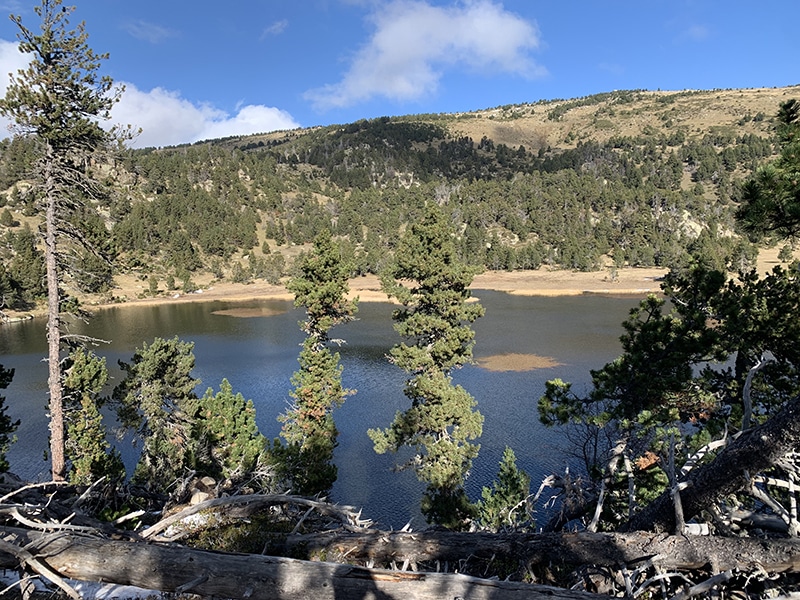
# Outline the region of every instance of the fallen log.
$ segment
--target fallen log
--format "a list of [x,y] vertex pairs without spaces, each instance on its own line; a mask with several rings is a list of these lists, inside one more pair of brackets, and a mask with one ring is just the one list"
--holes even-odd
[[[190,592],[201,595],[234,598],[265,598],[331,600],[365,597],[368,593],[383,598],[425,598],[457,597],[505,599],[550,597],[577,600],[599,597],[553,587],[475,578],[462,575],[364,568],[330,561],[344,560],[368,563],[450,561],[452,565],[470,555],[474,560],[510,560],[531,566],[578,568],[589,565],[612,568],[652,566],[663,571],[689,571],[699,569],[716,574],[727,571],[749,571],[754,564],[767,573],[800,573],[800,540],[784,539],[767,541],[748,538],[694,537],[637,533],[493,534],[436,531],[314,534],[288,536],[283,550],[310,558],[325,556],[325,561],[201,551],[174,544],[167,545],[113,540],[70,532],[48,533],[17,528],[0,529],[1,547],[22,547],[41,564],[61,577],[76,580],[105,582],[171,592]],[[0,549],[0,568],[14,568],[19,565],[20,555]]]
[[[361,518],[359,511],[352,507],[337,505],[302,497],[282,494],[250,494],[215,498],[187,507],[143,530],[140,534],[142,538],[157,541],[175,541],[190,534],[194,528],[203,529],[202,525],[197,527],[187,522],[189,518],[203,512],[229,515],[233,514],[239,518],[245,518],[274,505],[286,504],[300,506],[315,510],[321,514],[336,518],[346,530],[367,531],[367,527],[372,522]],[[161,534],[174,525],[181,531],[167,536]]]
[[[13,528],[2,528],[0,536],[7,543],[22,546],[39,561],[64,578],[137,586],[146,589],[230,598],[297,600],[360,600],[364,598],[438,600],[442,598],[468,598],[476,600],[548,599],[553,600],[598,600],[605,596],[547,586],[476,578],[463,575],[370,569],[349,565],[264,556],[202,551],[181,546],[110,540],[68,532],[46,533]],[[18,566],[19,558],[0,549],[0,566],[11,568]]]
[[529,566],[544,565],[572,566],[593,565],[614,568],[621,566],[634,567],[648,561],[654,566],[673,571],[684,571],[707,568],[716,573],[727,570],[747,571],[756,563],[769,573],[800,573],[800,540],[796,538],[766,540],[751,538],[708,536],[676,536],[643,532],[621,533],[570,533],[516,534],[466,533],[426,530],[418,532],[324,533],[288,536],[281,547],[270,548],[270,552],[312,559],[323,556],[328,560],[383,564],[407,562],[411,564],[435,561],[447,561],[454,563],[467,557],[479,560],[518,561]]

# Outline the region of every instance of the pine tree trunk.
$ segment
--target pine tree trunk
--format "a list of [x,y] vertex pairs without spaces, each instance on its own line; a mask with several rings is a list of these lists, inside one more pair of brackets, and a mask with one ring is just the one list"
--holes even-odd
[[49,375],[48,380],[49,393],[51,474],[54,481],[64,481],[66,474],[64,446],[65,442],[60,355],[61,338],[59,277],[57,259],[57,221],[56,208],[57,200],[53,174],[54,160],[52,149],[48,145],[45,170],[45,193],[46,209],[45,256],[47,287],[47,320],[48,362]]

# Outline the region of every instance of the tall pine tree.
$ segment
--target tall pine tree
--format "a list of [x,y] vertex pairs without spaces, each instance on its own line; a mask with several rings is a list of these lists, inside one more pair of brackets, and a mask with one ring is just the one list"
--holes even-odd
[[357,302],[347,299],[349,270],[329,232],[325,230],[315,238],[313,251],[300,257],[297,275],[288,283],[288,289],[295,294],[295,306],[306,308],[306,319],[299,324],[307,336],[298,360],[301,366],[292,377],[294,403],[280,419],[284,424],[281,434],[287,444],[286,448],[274,448],[283,463],[286,474],[296,493],[314,494],[327,492],[336,480],[337,471],[332,461],[338,434],[333,418],[332,410],[341,405],[352,391],[344,388],[341,381],[342,368],[339,362],[339,352],[331,352],[329,332],[334,326],[351,321],[357,309]]
[[71,216],[100,190],[90,167],[91,159],[97,152],[110,146],[112,136],[100,127],[99,121],[106,118],[120,94],[113,92],[111,78],[99,76],[98,69],[105,56],[96,54],[87,44],[87,35],[83,23],[70,30],[69,17],[74,8],[62,6],[62,0],[43,0],[34,9],[40,20],[40,33],[25,27],[20,16],[10,17],[18,29],[19,51],[32,56],[28,68],[13,74],[4,99],[0,100],[0,113],[14,121],[19,132],[35,139],[34,193],[44,209],[45,219],[44,237],[48,306],[47,339],[48,343],[51,470],[53,480],[63,480],[66,475],[64,419],[61,362],[62,286],[66,272],[65,247],[75,240],[84,239]]
[[227,484],[235,485],[251,477],[264,455],[267,440],[258,431],[255,408],[251,400],[245,400],[241,393],[234,393],[231,385],[227,379],[223,379],[217,393],[210,387],[198,401],[192,436],[195,449],[194,465],[196,470],[203,474],[224,478]]
[[439,208],[432,204],[427,207],[423,220],[412,225],[402,239],[392,264],[382,275],[383,290],[403,306],[393,313],[396,331],[409,342],[396,345],[391,352],[391,361],[411,375],[405,386],[405,394],[411,401],[411,408],[398,414],[388,429],[368,431],[377,452],[395,451],[404,445],[416,449],[416,454],[406,466],[414,468],[419,479],[428,485],[422,508],[428,520],[453,528],[461,528],[474,513],[462,486],[480,446],[471,441],[481,436],[483,417],[476,409],[476,401],[464,388],[452,382],[451,371],[471,362],[475,334],[469,325],[485,313],[480,303],[470,301],[470,286],[476,270],[461,263],[457,257],[453,228]]
[[134,480],[152,487],[160,491],[166,491],[175,482],[183,477],[185,468],[191,463],[194,452],[192,435],[197,407],[197,397],[194,390],[199,383],[191,374],[195,364],[193,344],[181,341],[176,337],[170,340],[157,338],[149,345],[145,343],[135,354],[131,363],[119,363],[126,375],[112,393],[119,418],[123,425],[133,430],[142,442],[142,452],[134,474]]
[[107,432],[100,409],[104,403],[100,395],[108,380],[108,372],[105,359],[81,348],[75,348],[65,362],[63,383],[65,416],[67,421],[66,438],[66,455],[69,465],[69,481],[81,485],[89,485],[106,475],[111,481],[125,476],[124,466],[119,452],[112,448],[107,439]]

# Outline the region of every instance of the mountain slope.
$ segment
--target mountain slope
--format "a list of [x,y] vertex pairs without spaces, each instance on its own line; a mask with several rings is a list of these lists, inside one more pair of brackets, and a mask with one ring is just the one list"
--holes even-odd
[[[739,268],[753,261],[754,249],[735,233],[734,212],[741,182],[773,154],[773,117],[782,101],[800,95],[800,87],[769,89],[666,92],[618,91],[577,99],[504,106],[460,114],[413,115],[359,121],[355,123],[221,139],[172,148],[127,151],[114,165],[98,165],[107,185],[108,196],[94,208],[102,217],[113,271],[100,280],[82,277],[75,287],[98,293],[108,288],[110,274],[130,273],[148,282],[148,294],[193,287],[193,278],[248,281],[255,279],[280,280],[299,251],[323,229],[330,229],[341,241],[355,273],[379,272],[407,224],[417,218],[427,201],[436,201],[449,212],[464,260],[493,270],[549,267],[591,271],[602,265],[675,267],[697,254],[719,267]],[[5,244],[0,253],[13,295],[32,303],[42,290],[22,289],[36,281],[22,265],[28,238],[23,224],[36,225],[39,211],[23,177],[33,155],[30,141],[15,139],[0,144],[0,183],[9,215],[2,214]],[[86,218],[96,238],[104,236],[96,220]],[[80,263],[82,271],[103,265]]]

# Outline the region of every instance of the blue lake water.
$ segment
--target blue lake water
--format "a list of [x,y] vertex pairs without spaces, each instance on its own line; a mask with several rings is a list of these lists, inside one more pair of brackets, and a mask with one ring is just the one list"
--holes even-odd
[[[561,365],[522,371],[493,371],[473,364],[455,372],[453,378],[474,396],[485,418],[480,452],[466,485],[472,499],[480,498],[481,486],[490,485],[506,444],[514,449],[520,466],[531,475],[533,487],[551,472],[562,472],[567,464],[563,435],[556,429],[545,429],[538,421],[536,406],[547,379],[557,378],[573,382],[577,393],[588,388],[589,370],[599,368],[620,353],[621,323],[639,299],[599,296],[529,297],[479,290],[474,293],[486,308],[486,315],[473,325],[476,333],[475,359],[513,353],[548,357]],[[222,379],[227,377],[234,389],[255,402],[261,432],[272,439],[281,431],[276,417],[285,410],[303,336],[297,324],[304,316],[287,301],[260,301],[244,303],[209,302],[142,307],[124,306],[101,310],[86,324],[75,325],[75,331],[109,341],[95,350],[107,359],[113,386],[120,378],[117,360],[129,361],[135,349],[157,336],[165,338],[176,336],[195,343],[196,376],[202,380],[198,394],[211,387],[217,390]],[[402,391],[406,375],[386,360],[387,351],[400,340],[392,327],[390,304],[362,302],[356,321],[332,330],[333,336],[347,341],[340,349],[345,387],[357,390],[334,415],[340,434],[335,460],[340,474],[331,496],[334,501],[364,508],[364,515],[385,527],[400,527],[410,520],[418,527],[425,523],[418,511],[423,487],[411,472],[396,472],[393,468],[403,456],[375,454],[366,429],[387,426],[396,412],[409,405]],[[9,415],[22,421],[16,442],[8,456],[13,472],[30,479],[48,479],[46,406],[47,401],[44,320],[0,326],[0,363],[17,371],[6,393]],[[135,462],[135,453],[123,447],[129,467]]]

